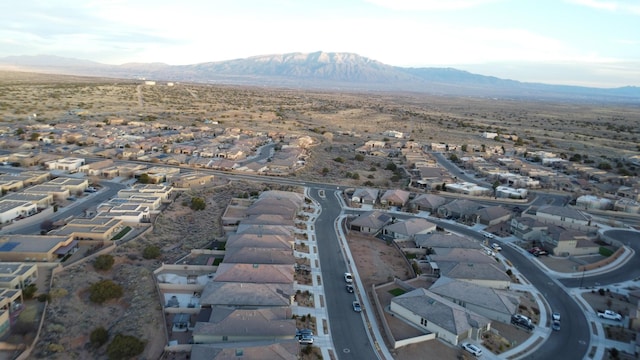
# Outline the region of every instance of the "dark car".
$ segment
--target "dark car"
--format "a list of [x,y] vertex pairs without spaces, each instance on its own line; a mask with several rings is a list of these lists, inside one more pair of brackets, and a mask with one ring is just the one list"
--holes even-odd
[[353,285],[348,284],[347,286],[346,284],[346,289],[348,293],[354,293],[354,289]]
[[300,340],[305,337],[313,336],[313,331],[310,329],[297,329],[296,333],[296,337],[299,341]]
[[553,321],[552,326],[552,330],[557,331],[561,330],[560,329],[560,322],[558,321]]

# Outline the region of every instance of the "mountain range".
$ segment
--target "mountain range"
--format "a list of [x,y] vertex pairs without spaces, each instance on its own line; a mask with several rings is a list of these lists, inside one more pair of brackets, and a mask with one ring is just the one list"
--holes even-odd
[[181,82],[283,87],[287,88],[395,92],[414,92],[444,95],[570,101],[640,103],[640,87],[598,88],[523,82],[476,74],[452,68],[409,68],[392,66],[352,53],[324,52],[294,53],[257,56],[241,59],[185,65],[170,65],[162,63],[128,63],[120,65],[109,65],[91,61],[45,55],[31,56],[13,56],[0,58],[0,68],[13,70],[87,76]]

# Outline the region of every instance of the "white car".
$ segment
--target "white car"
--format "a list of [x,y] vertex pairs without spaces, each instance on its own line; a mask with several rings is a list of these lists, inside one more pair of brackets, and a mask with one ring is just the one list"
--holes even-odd
[[348,273],[344,273],[344,278],[345,282],[349,284],[352,283],[353,283],[353,278],[352,274],[347,272]]
[[502,249],[502,247],[498,244],[497,243],[493,243],[491,246],[494,250],[499,251],[503,250]]
[[556,312],[553,312],[552,315],[552,320],[555,321],[560,321],[560,313]]
[[463,343],[462,346],[462,348],[477,357],[478,357],[482,355],[482,349],[481,349],[476,345],[469,343]]

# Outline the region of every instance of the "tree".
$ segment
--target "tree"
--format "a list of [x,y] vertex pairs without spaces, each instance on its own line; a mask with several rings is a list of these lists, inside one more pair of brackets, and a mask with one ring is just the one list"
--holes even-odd
[[598,169],[605,170],[611,170],[612,168],[611,164],[607,162],[602,162],[598,164]]
[[98,348],[107,342],[108,338],[108,331],[103,327],[98,327],[93,330],[90,334],[90,343],[96,348]]
[[454,162],[454,163],[459,161],[459,159],[457,155],[455,154],[451,154],[449,158],[450,161]]
[[95,269],[101,271],[105,271],[110,270],[114,263],[114,259],[112,255],[108,254],[102,254],[104,255],[99,255],[95,260],[93,265]]
[[191,209],[195,211],[203,210],[207,207],[206,206],[205,200],[199,197],[193,197],[191,200],[191,206],[190,204]]
[[138,178],[138,182],[142,183],[143,184],[149,184],[150,182],[150,178],[148,174],[146,173],[142,173]]
[[397,169],[397,165],[392,162],[389,162],[386,166],[386,170],[395,171]]
[[466,152],[467,152],[468,146],[467,144],[463,144],[461,147],[461,151]]
[[36,132],[32,133],[31,134],[29,140],[32,141],[38,141],[39,137],[40,139],[40,134]]
[[154,259],[159,257],[161,253],[161,252],[160,248],[154,245],[148,245],[143,251],[143,258],[148,259]]
[[325,167],[324,167],[321,172],[323,173],[321,174],[325,176],[330,172],[329,168]]
[[54,228],[54,224],[52,220],[48,219],[45,219],[40,225],[40,229],[45,231],[46,233]]
[[334,161],[339,163],[343,163],[345,162],[343,158],[341,157],[337,157],[333,159]]
[[89,289],[90,294],[89,299],[93,302],[100,304],[108,300],[113,299],[120,298],[123,294],[123,290],[121,286],[117,284],[110,280],[106,279],[97,282],[91,285]]
[[108,345],[107,349],[107,353],[110,360],[122,360],[129,359],[135,356],[140,354],[144,351],[145,343],[136,337],[127,335],[120,334],[116,334],[112,342]]
[[364,156],[361,154],[356,154],[354,158],[357,161],[364,161]]
[[29,284],[28,286],[21,290],[25,299],[32,299],[35,294],[37,291],[38,290],[36,285],[34,284]]

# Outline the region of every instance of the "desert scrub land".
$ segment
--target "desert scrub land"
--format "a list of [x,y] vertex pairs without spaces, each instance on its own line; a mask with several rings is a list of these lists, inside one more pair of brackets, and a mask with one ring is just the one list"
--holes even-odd
[[[164,124],[179,124],[195,129],[207,123],[220,127],[237,127],[244,131],[307,135],[317,140],[312,150],[307,168],[295,176],[308,180],[337,179],[348,184],[384,186],[393,174],[383,170],[388,160],[367,157],[363,160],[354,160],[354,150],[368,140],[384,140],[393,143],[395,139],[386,139],[381,133],[390,129],[406,133],[408,138],[424,144],[435,143],[487,146],[521,146],[529,151],[540,150],[553,151],[566,158],[579,157],[583,162],[598,164],[606,162],[615,168],[621,168],[619,160],[640,150],[640,122],[638,105],[548,102],[525,100],[436,96],[412,93],[348,93],[181,83],[170,87],[165,85],[145,86],[139,81],[22,73],[0,72],[0,123],[34,124],[41,123],[100,127],[113,119]],[[480,138],[482,132],[495,132],[499,134],[497,139]],[[631,175],[636,175],[637,168],[623,169]],[[505,135],[517,135],[517,140],[508,139]]]

